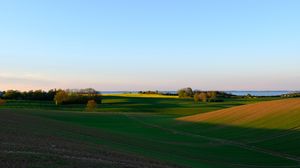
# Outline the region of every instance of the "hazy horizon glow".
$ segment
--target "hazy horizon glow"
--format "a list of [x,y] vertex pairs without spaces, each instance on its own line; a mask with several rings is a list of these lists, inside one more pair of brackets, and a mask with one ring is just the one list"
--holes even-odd
[[0,81],[0,90],[15,89],[21,90],[63,88],[83,88],[92,87],[98,90],[176,90],[183,87],[189,87],[206,90],[300,90],[300,20],[300,1],[294,0],[281,1],[277,0],[230,0],[226,1],[220,0],[192,0],[182,1],[172,0],[160,1],[156,0],[148,1],[129,0],[95,1],[66,0],[40,1],[35,0],[23,1],[14,0],[0,2],[0,56],[1,60]]

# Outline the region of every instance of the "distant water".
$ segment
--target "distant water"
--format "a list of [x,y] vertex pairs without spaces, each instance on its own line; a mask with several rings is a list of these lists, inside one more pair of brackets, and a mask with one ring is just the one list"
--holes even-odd
[[[249,94],[255,96],[278,96],[289,93],[296,92],[294,91],[224,91],[227,93],[240,96],[244,96]],[[138,93],[138,91],[101,91],[102,94],[115,94],[132,93]],[[164,93],[176,94],[178,92],[176,91],[158,91]]]

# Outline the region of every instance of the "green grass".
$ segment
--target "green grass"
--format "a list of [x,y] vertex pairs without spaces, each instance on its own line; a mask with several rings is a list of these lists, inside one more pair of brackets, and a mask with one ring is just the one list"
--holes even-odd
[[[287,130],[249,128],[202,123],[191,123],[174,120],[179,116],[183,116],[198,113],[203,113],[214,110],[261,101],[270,100],[274,98],[256,99],[228,99],[224,102],[218,103],[207,103],[195,104],[192,99],[162,98],[110,96],[105,96],[103,103],[95,113],[83,112],[84,106],[76,105],[56,107],[50,102],[10,101],[4,106],[0,108],[0,142],[12,143],[11,147],[0,145],[0,154],[2,149],[36,151],[52,153],[57,152],[48,147],[44,149],[50,142],[61,148],[71,149],[75,152],[61,154],[65,155],[73,155],[93,157],[105,157],[96,151],[115,152],[119,154],[110,154],[114,160],[120,160],[124,157],[129,158],[136,167],[139,160],[147,159],[140,162],[150,166],[156,160],[158,165],[164,167],[177,165],[187,167],[270,167],[299,166],[299,162],[273,153],[276,152],[285,153],[292,156],[299,156],[300,142],[300,133],[296,130],[290,130],[286,136],[274,136],[285,134]],[[42,165],[41,160],[52,163],[53,158],[42,155],[30,159],[37,162],[37,165]],[[0,159],[8,160],[14,157],[30,157],[25,154],[1,154]],[[68,161],[53,162],[54,165],[72,167]],[[80,164],[85,164],[83,160],[74,159]],[[14,144],[21,144],[22,148],[18,149]],[[259,141],[271,137],[275,138]],[[247,148],[253,146],[257,148]]]
[[154,94],[147,94],[131,93],[123,93],[121,94],[104,94],[104,96],[111,96],[126,97],[134,97],[149,98],[180,98],[177,96],[166,95]]
[[[151,113],[170,114],[180,116],[190,115],[194,114],[207,112],[235,106],[269,100],[279,99],[277,98],[268,98],[246,99],[227,99],[223,102],[215,103],[194,103],[193,98],[180,99],[173,96],[166,96],[162,97],[156,96],[150,98],[148,94],[147,97],[141,96],[137,94],[132,94],[128,97],[125,95],[103,96],[103,103],[99,105],[96,111],[101,112],[128,112]],[[85,111],[85,105],[70,105],[56,106],[53,101],[31,101],[11,100],[6,103],[6,105],[0,108],[12,108],[35,109],[55,110],[64,111]]]

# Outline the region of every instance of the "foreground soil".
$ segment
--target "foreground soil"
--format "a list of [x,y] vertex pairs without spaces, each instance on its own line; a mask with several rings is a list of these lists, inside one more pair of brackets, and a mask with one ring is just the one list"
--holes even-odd
[[48,167],[80,168],[85,167],[112,167],[116,168],[120,167],[133,168],[138,168],[143,167],[148,168],[164,168],[179,167],[174,165],[159,162],[134,155],[113,151],[102,146],[86,142],[77,135],[84,134],[94,136],[99,136],[96,131],[90,128],[86,129],[82,127],[78,127],[54,121],[44,120],[40,118],[29,116],[15,114],[11,112],[11,109],[6,111],[1,111],[0,126],[0,167],[7,168]]

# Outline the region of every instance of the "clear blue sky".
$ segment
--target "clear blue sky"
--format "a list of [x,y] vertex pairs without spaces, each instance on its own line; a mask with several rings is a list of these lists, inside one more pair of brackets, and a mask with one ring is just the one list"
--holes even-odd
[[109,0],[105,1],[95,0],[46,0],[42,1],[22,0],[1,0],[0,5],[0,90],[11,89],[28,90],[26,89],[73,88],[93,87],[99,90],[175,90],[179,88],[188,86],[199,89],[226,90],[300,90],[300,0],[293,0],[190,0]]

